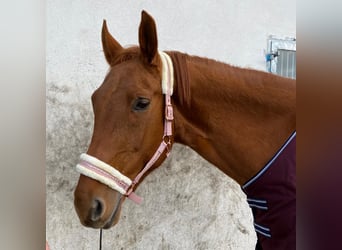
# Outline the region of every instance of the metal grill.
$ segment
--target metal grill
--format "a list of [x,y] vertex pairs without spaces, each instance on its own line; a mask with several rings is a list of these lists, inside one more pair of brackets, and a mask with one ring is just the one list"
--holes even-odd
[[296,38],[278,38],[274,36],[269,36],[267,40],[266,63],[266,65],[268,72],[274,73],[282,76],[295,79],[296,77]]
[[278,49],[278,53],[276,65],[276,73],[279,75],[286,77],[295,79],[296,77],[296,51],[280,49]]

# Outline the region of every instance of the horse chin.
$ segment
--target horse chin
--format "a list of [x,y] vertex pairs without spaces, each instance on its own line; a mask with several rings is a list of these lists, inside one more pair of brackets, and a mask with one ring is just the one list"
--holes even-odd
[[117,224],[119,220],[119,216],[115,216],[115,218],[111,223],[110,221],[105,224],[102,228],[103,229],[109,229],[113,227]]

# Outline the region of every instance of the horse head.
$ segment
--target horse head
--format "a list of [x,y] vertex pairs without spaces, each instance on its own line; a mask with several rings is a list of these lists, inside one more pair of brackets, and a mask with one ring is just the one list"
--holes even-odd
[[[118,174],[118,179],[124,182],[125,178],[132,181],[143,170],[145,165],[153,156],[163,137],[164,125],[164,102],[161,83],[162,79],[162,59],[158,51],[156,26],[153,18],[143,11],[139,28],[139,46],[127,48],[122,47],[110,33],[104,20],[102,30],[102,43],[104,54],[110,68],[102,84],[93,94],[91,98],[94,112],[94,129],[91,141],[85,157],[94,165],[99,162],[107,167],[109,172],[114,171]],[[81,173],[77,186],[74,193],[74,203],[76,211],[82,224],[89,227],[98,228],[110,228],[118,222],[122,204],[126,197],[126,191],[131,193],[134,186],[129,183],[127,184],[131,190],[120,192],[114,189],[90,175],[86,175]],[[167,156],[163,151],[160,157],[154,163],[152,168],[148,172],[160,165]]]

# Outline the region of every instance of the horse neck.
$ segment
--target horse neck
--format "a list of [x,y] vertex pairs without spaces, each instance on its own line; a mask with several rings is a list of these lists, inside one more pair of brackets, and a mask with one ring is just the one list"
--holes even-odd
[[[276,152],[295,129],[295,94],[295,81],[262,72],[234,67],[212,60],[175,53],[171,57],[177,62],[176,71],[179,75],[179,62],[183,60],[182,65],[187,67],[187,83],[179,80],[183,77],[176,76],[176,89],[178,89],[174,95],[175,109],[175,141],[190,146],[204,158],[216,166],[240,184],[244,183],[259,171]],[[188,91],[183,91],[187,89],[186,84],[188,84]]]

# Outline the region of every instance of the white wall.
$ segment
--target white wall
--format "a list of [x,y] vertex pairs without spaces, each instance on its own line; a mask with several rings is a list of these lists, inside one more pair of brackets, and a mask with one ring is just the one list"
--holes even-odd
[[[86,150],[91,136],[93,117],[90,99],[90,95],[101,83],[108,68],[102,53],[100,33],[103,18],[105,18],[111,32],[123,45],[137,44],[141,9],[145,9],[153,16],[157,24],[159,46],[160,50],[177,50],[192,54],[213,58],[236,65],[265,70],[263,51],[266,47],[266,37],[270,34],[295,37],[296,27],[295,0],[229,0],[198,1],[192,0],[155,1],[149,0],[137,1],[121,0],[111,1],[107,0],[93,1],[47,0],[47,56],[46,61],[47,101],[46,177],[47,198],[46,202],[47,214],[47,236],[51,249],[97,249],[99,231],[82,227],[73,208],[73,191],[79,177],[74,168],[80,154]],[[121,219],[117,226],[104,232],[104,249],[253,249],[256,237],[253,229],[251,213],[238,185],[187,147],[178,146],[174,148],[173,155],[158,169],[145,179],[137,193],[144,197],[144,204],[137,206],[128,201],[124,204]]]

